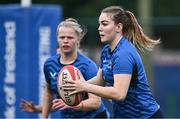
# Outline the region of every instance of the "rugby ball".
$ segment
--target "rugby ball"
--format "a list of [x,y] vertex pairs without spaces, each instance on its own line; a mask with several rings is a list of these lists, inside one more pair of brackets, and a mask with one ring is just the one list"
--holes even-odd
[[58,92],[60,96],[65,103],[70,106],[75,106],[77,105],[82,101],[83,95],[82,93],[77,93],[73,95],[70,95],[68,94],[72,91],[67,91],[63,90],[62,85],[66,83],[65,81],[68,80],[72,81],[79,80],[80,80],[80,78],[82,75],[80,71],[78,70],[80,69],[78,69],[72,65],[66,65],[68,66],[64,66],[60,71],[58,75],[57,85],[58,89]]

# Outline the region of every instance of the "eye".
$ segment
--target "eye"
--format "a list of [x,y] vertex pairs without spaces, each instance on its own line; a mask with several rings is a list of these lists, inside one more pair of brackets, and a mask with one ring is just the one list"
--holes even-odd
[[103,26],[107,26],[109,24],[107,23],[102,23]]
[[64,39],[66,37],[62,36],[57,37],[60,39]]
[[69,39],[73,39],[73,37],[71,36],[66,37]]
[[104,21],[100,23],[100,25],[105,26],[107,26],[109,23],[106,21]]

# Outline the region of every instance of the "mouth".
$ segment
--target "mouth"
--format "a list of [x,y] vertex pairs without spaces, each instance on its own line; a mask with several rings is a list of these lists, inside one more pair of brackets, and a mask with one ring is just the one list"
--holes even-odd
[[104,38],[104,34],[100,34],[101,39],[103,36]]
[[67,45],[65,45],[61,47],[65,50],[67,50],[71,47]]

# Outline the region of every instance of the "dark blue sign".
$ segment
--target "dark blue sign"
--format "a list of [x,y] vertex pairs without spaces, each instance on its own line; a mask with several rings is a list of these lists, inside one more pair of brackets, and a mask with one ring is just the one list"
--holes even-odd
[[24,117],[37,118],[38,114],[27,113],[20,110],[19,106],[21,99],[26,99],[31,100],[35,103],[38,104],[42,102],[43,86],[45,82],[43,71],[43,65],[45,60],[52,55],[56,53],[56,45],[57,47],[56,38],[56,28],[61,19],[62,14],[62,10],[59,6],[51,5],[34,5],[30,7],[23,8],[18,5],[10,5],[2,6],[1,4],[0,9],[0,118],[19,118]]
[[154,67],[154,92],[158,102],[160,105],[164,115],[167,118],[175,118],[180,117],[180,92],[179,94],[180,88],[180,64],[173,64],[176,62],[174,62],[170,64],[166,63],[162,64],[155,64]]

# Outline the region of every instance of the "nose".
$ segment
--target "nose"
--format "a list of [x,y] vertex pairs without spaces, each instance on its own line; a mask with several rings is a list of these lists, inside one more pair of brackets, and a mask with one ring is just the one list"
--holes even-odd
[[63,42],[68,42],[68,38],[66,36],[63,40]]
[[99,25],[98,30],[98,31],[102,31],[102,29],[101,25]]

